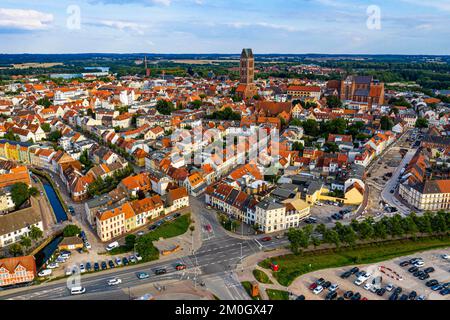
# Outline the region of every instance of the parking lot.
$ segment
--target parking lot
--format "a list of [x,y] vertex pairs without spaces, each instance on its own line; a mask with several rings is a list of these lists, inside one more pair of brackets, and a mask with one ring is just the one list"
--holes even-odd
[[[341,211],[348,211],[352,212],[358,208],[355,206],[345,206],[341,207],[336,205],[330,204],[321,201],[322,205],[315,205],[311,207],[311,217],[317,218],[317,224],[323,223],[324,224],[328,224],[332,222],[336,222],[336,220],[332,218],[332,215],[340,212]],[[349,214],[343,218],[347,220],[351,220],[351,215]]]
[[[364,271],[371,274],[370,278],[361,283],[359,286],[354,283],[358,276],[354,274],[344,279],[340,276],[345,272],[351,270],[354,266],[349,266],[340,268],[317,271],[300,277],[290,287],[291,291],[296,295],[304,295],[307,300],[324,300],[330,291],[329,289],[324,289],[320,294],[314,294],[311,285],[321,278],[326,282],[328,281],[330,285],[337,284],[338,286],[335,299],[342,299],[347,291],[351,291],[353,295],[359,292],[361,300],[388,300],[399,286],[401,290],[396,299],[406,299],[402,295],[408,297],[414,290],[416,294],[416,299],[421,295],[426,300],[450,300],[450,295],[443,296],[439,293],[442,289],[433,291],[431,288],[426,286],[427,282],[434,279],[443,284],[450,282],[450,260],[443,259],[441,255],[450,254],[450,250],[440,249],[416,254],[370,265],[358,265],[359,271]],[[420,280],[407,270],[412,266],[400,267],[401,262],[408,261],[414,258],[422,258],[424,263],[419,269],[423,271],[427,268],[432,267],[436,270],[429,273],[429,278],[425,280]],[[376,278],[380,279],[379,288],[386,288],[390,283],[394,289],[387,291],[381,296],[364,288],[367,283],[371,283]]]

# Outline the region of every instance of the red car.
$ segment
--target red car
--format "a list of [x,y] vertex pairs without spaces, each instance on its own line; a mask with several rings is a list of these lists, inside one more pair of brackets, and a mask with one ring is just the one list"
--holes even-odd
[[211,233],[212,229],[211,225],[206,225],[205,228],[209,233],[210,231]]
[[365,301],[369,299],[365,297],[364,297],[360,300]]
[[178,264],[176,267],[177,272],[178,271],[187,269],[186,268],[186,265],[182,264]]
[[270,237],[265,237],[261,239],[261,241],[266,242],[270,241],[273,239]]
[[318,285],[314,282],[315,283],[312,283],[309,287],[310,290],[314,290],[317,286]]

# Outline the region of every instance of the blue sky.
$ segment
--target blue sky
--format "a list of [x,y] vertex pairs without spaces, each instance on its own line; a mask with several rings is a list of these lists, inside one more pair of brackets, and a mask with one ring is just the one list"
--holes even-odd
[[[450,54],[450,0],[385,0],[381,1],[349,0],[153,0],[42,0],[38,1],[2,0],[0,4],[0,53],[66,53],[99,52],[123,53],[134,52],[163,53],[239,53],[242,47],[252,47],[255,53],[339,53],[362,54]],[[367,10],[370,5],[376,5],[380,10],[381,29],[367,28],[368,15]],[[78,9],[80,14],[79,21],[74,14]]]

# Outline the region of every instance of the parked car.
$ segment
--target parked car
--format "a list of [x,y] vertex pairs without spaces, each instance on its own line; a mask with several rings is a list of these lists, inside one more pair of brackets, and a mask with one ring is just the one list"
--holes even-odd
[[143,258],[137,253],[135,253],[135,257],[137,260],[138,261],[142,261]]
[[317,295],[321,293],[324,289],[323,287],[319,285],[319,286],[316,287],[313,291],[314,294]]
[[305,296],[304,295],[300,295],[295,299],[298,300],[305,300]]
[[333,291],[332,291],[328,293],[327,294],[325,298],[325,300],[332,300],[336,299],[337,296],[337,292]]
[[92,266],[90,262],[87,262],[86,265],[86,269],[89,273],[92,269]]
[[435,279],[433,279],[428,281],[427,281],[425,285],[428,287],[430,287],[430,288],[440,283]]
[[359,272],[359,268],[358,267],[354,267],[349,271],[353,274],[354,274],[358,272]]
[[137,261],[137,260],[134,255],[131,255],[129,258],[130,263],[136,263]]
[[327,281],[323,283],[322,286],[324,289],[327,289],[332,285],[330,281]]
[[268,236],[266,237],[261,238],[262,243],[263,242],[267,242],[272,240],[272,238]]
[[343,273],[339,276],[343,279],[346,279],[350,277],[352,274],[350,271],[347,271]]
[[411,264],[410,263],[409,261],[402,261],[400,264],[401,267],[405,267]]
[[94,271],[99,271],[100,267],[98,262],[94,263]]
[[399,300],[403,301],[408,300],[408,295],[406,294],[402,294]]
[[339,284],[333,284],[327,289],[330,291],[335,291],[339,288]]
[[154,225],[152,225],[149,227],[149,231],[155,231],[153,230],[157,229],[158,226]]
[[113,279],[109,279],[107,282],[107,283],[109,286],[113,286],[118,285],[122,283],[122,280],[118,278],[111,278]]
[[116,257],[115,262],[117,266],[121,266],[122,265],[122,261],[121,258],[117,258]]
[[419,276],[420,281],[421,280],[425,280],[431,277],[430,276],[428,273],[423,274],[425,275]]
[[39,277],[46,277],[51,275],[52,274],[52,270],[50,269],[43,269],[45,270],[41,270],[38,274]]
[[356,292],[351,298],[351,300],[357,300],[355,301],[361,300],[362,297],[360,293],[358,292]]
[[82,262],[79,266],[79,269],[81,273],[85,273],[86,271],[86,269],[83,263]]
[[428,274],[433,272],[436,270],[432,267],[429,267],[423,270],[423,271]]
[[107,269],[107,265],[105,261],[101,262],[101,268],[102,270],[106,270]]
[[389,298],[389,300],[393,301],[394,300],[398,300],[398,294],[394,292],[394,294],[393,292]]
[[441,255],[441,258],[445,260],[450,260],[450,255],[446,254],[442,254],[444,255]]
[[408,272],[413,273],[418,271],[420,269],[416,266],[413,266],[409,268],[408,271]]
[[402,292],[402,288],[401,287],[397,287],[396,289],[395,287],[394,293],[397,293],[398,295]]
[[344,294],[344,298],[349,299],[353,296],[354,292],[353,294],[353,291],[346,291]]
[[394,289],[394,285],[393,284],[389,284],[385,287],[386,291],[390,292]]
[[107,252],[108,251],[111,251],[112,250],[119,247],[120,246],[118,242],[116,241],[111,243],[106,247]]
[[378,289],[376,293],[378,296],[382,296],[386,293],[386,289],[385,288],[382,288]]
[[59,267],[59,263],[55,262],[53,263],[51,263],[47,265],[47,269],[55,269]]
[[324,278],[320,278],[316,280],[316,283],[318,286],[323,284],[324,282],[325,284],[325,279]]
[[417,298],[417,292],[415,291],[413,291],[409,294],[408,299],[411,300],[415,300],[416,296]]
[[125,257],[122,258],[123,265],[125,265],[125,266],[129,264],[129,262],[127,258]]
[[450,288],[446,288],[442,289],[439,293],[443,296],[445,296],[449,294],[450,292]]
[[87,249],[91,249],[91,244],[90,243],[86,241],[84,244],[85,248]]
[[109,260],[108,263],[109,268],[112,268],[110,269],[115,268],[115,265],[113,261],[111,260]]
[[137,236],[142,236],[146,233],[143,231],[139,231],[137,234]]

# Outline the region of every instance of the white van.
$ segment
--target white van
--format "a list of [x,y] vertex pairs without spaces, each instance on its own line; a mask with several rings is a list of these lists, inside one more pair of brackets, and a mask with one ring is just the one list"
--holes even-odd
[[43,277],[50,276],[52,274],[52,270],[50,269],[45,269],[41,271],[38,274],[39,277]]
[[109,244],[106,248],[107,251],[110,251],[114,249],[119,247],[119,243],[116,241],[117,242],[113,242]]
[[75,295],[84,294],[86,291],[87,290],[83,287],[73,287],[70,289],[71,295]]

